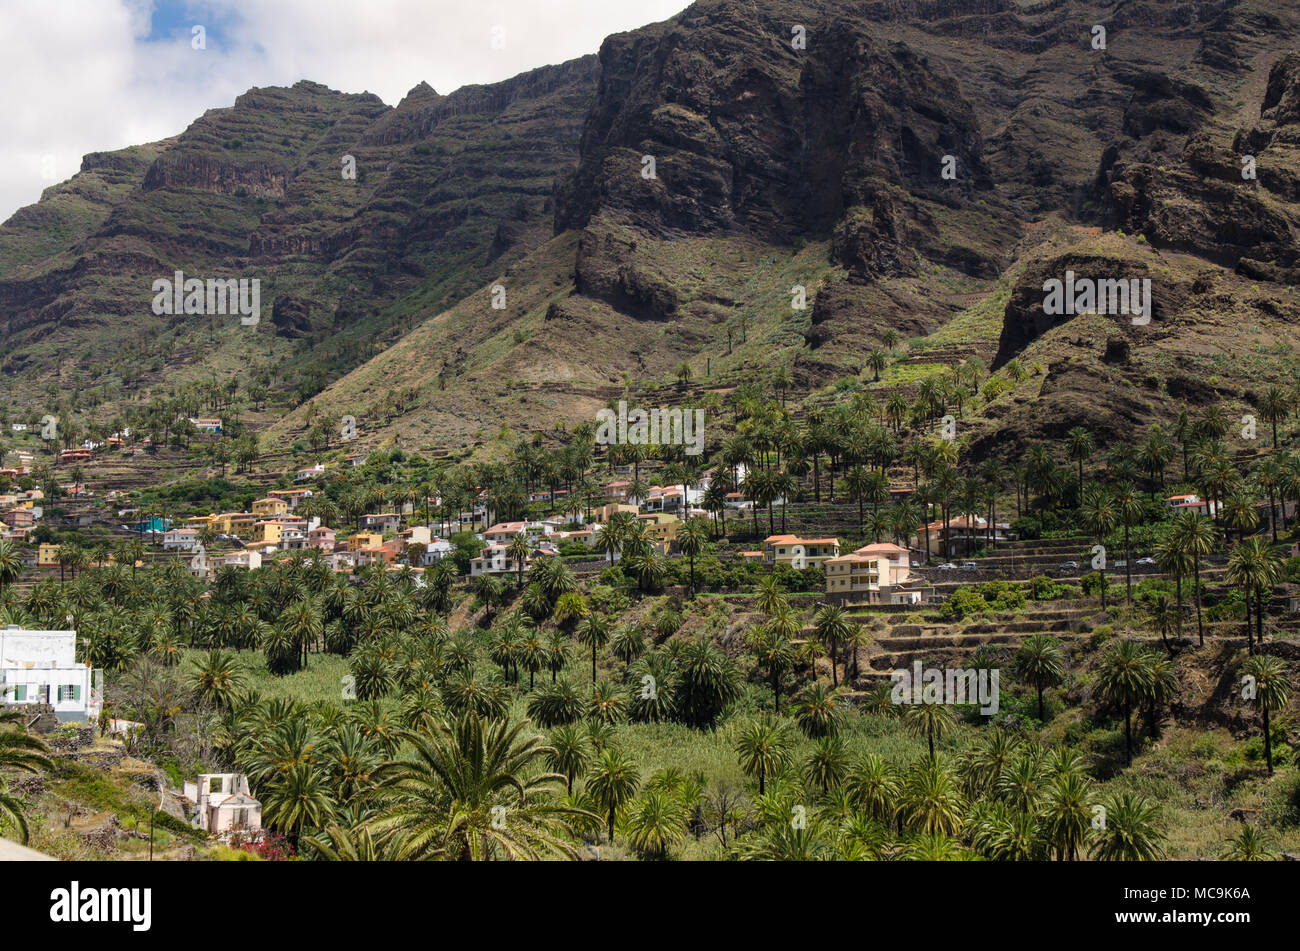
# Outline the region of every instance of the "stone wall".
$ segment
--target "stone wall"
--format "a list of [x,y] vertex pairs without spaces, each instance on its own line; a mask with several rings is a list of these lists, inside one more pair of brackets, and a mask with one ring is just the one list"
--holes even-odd
[[28,732],[35,733],[48,733],[58,729],[60,725],[52,705],[48,704],[0,704],[0,709],[16,709],[24,714],[23,722],[27,725]]

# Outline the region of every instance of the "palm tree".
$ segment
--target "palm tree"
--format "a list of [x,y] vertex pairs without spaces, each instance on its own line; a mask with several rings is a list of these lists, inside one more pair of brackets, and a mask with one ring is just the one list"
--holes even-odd
[[1158,739],[1160,735],[1161,709],[1171,702],[1178,692],[1179,684],[1176,672],[1169,658],[1156,652],[1148,652],[1148,666],[1151,682],[1148,688],[1146,698],[1149,704],[1149,714],[1152,738]]
[[1286,667],[1281,659],[1272,655],[1259,654],[1248,658],[1242,669],[1243,680],[1250,679],[1243,685],[1243,698],[1257,706],[1261,714],[1266,760],[1269,775],[1273,774],[1270,716],[1271,712],[1285,709],[1290,699],[1290,683]]
[[[1085,493],[1083,505],[1080,512],[1081,522],[1098,541],[1104,552],[1105,541],[1119,520],[1116,507],[1108,491],[1099,486],[1093,486]],[[1105,561],[1103,558],[1100,569],[1102,609],[1105,610],[1107,600],[1105,568]]]
[[263,819],[268,827],[283,831],[296,851],[305,830],[322,826],[333,814],[336,804],[327,776],[307,762],[297,762],[287,766],[258,793],[263,805]]
[[510,859],[536,859],[548,855],[577,858],[578,850],[568,837],[567,822],[598,818],[589,811],[544,798],[566,777],[534,769],[552,753],[540,736],[524,734],[527,721],[483,720],[472,714],[452,722],[444,722],[432,732],[398,732],[412,755],[378,765],[372,776],[374,788],[363,795],[379,804],[378,811],[363,824],[392,849],[392,857],[399,860],[422,859],[486,860],[498,857]]
[[551,770],[564,776],[567,794],[572,796],[574,779],[583,774],[589,761],[590,745],[586,736],[578,727],[572,724],[564,724],[551,735],[550,750],[546,755],[546,763]]
[[53,762],[46,754],[49,748],[39,738],[28,735],[22,725],[23,713],[18,709],[0,710],[0,827],[11,821],[18,830],[20,841],[25,844],[29,838],[29,829],[20,799],[8,793],[3,776],[6,770],[18,770],[34,773],[55,768]]
[[695,596],[695,583],[694,566],[696,557],[704,552],[708,546],[708,529],[705,520],[699,517],[692,517],[681,524],[678,530],[677,540],[680,551],[689,559],[690,589],[690,595],[693,600]]
[[597,530],[593,539],[594,547],[607,557],[610,565],[614,563],[614,555],[620,551],[622,542],[616,522],[611,518],[609,522]]
[[1041,822],[1044,836],[1061,861],[1076,859],[1079,851],[1089,832],[1092,820],[1091,797],[1087,780],[1075,772],[1056,774],[1044,793],[1041,811]]
[[806,692],[796,707],[794,717],[799,728],[808,738],[822,738],[836,735],[839,729],[842,704],[837,691],[827,689],[823,684],[814,683]]
[[1176,586],[1176,625],[1178,636],[1181,637],[1184,612],[1183,603],[1183,579],[1192,567],[1192,559],[1190,553],[1183,549],[1181,539],[1168,527],[1156,540],[1154,550],[1157,561],[1162,568],[1174,575]]
[[1238,532],[1238,542],[1244,539],[1247,533],[1255,530],[1259,523],[1259,515],[1256,505],[1256,499],[1250,495],[1243,492],[1238,492],[1229,497],[1225,502],[1222,512],[1223,524],[1228,532],[1234,530]]
[[1046,634],[1036,634],[1024,639],[1016,653],[1015,662],[1018,675],[1035,688],[1037,695],[1039,721],[1045,722],[1044,689],[1061,683],[1064,678],[1064,655],[1058,640]]
[[818,742],[805,765],[804,776],[808,782],[820,788],[824,796],[831,788],[838,788],[846,779],[848,772],[848,760],[842,739],[834,736],[824,736]]
[[1147,654],[1135,640],[1123,639],[1112,643],[1103,656],[1099,672],[1098,685],[1102,698],[1123,708],[1125,723],[1126,763],[1132,765],[1132,742],[1131,719],[1132,708],[1146,698],[1151,682],[1151,672]]
[[244,685],[244,674],[233,653],[215,648],[197,661],[191,675],[191,685],[200,698],[208,700],[218,709],[230,709],[237,691]]
[[515,563],[517,574],[517,586],[520,591],[523,587],[523,575],[532,552],[525,533],[521,532],[514,536],[506,550],[506,558]]
[[881,372],[885,369],[888,364],[888,358],[886,353],[878,348],[873,348],[868,354],[865,361],[867,367],[874,372],[874,382],[879,382]]
[[816,637],[827,651],[831,661],[833,686],[838,686],[838,678],[836,670],[838,648],[845,643],[853,632],[854,624],[848,620],[842,607],[835,605],[827,604],[818,611],[813,620]]
[[1161,843],[1164,837],[1159,828],[1160,807],[1144,798],[1129,792],[1114,794],[1103,800],[1105,822],[1095,832],[1090,857],[1101,861],[1154,861],[1165,857]]
[[[790,624],[794,616],[790,608],[784,605],[778,609],[778,615],[767,623],[754,626],[747,636],[748,644],[754,651],[761,666],[765,668],[773,691],[775,712],[780,715],[781,677],[794,666],[796,657],[789,633]],[[793,621],[794,629],[798,630],[798,623]]]
[[639,773],[634,763],[618,748],[607,746],[600,753],[585,786],[585,791],[606,818],[609,842],[613,844],[615,827],[618,811],[634,798],[640,786]]
[[953,836],[961,829],[965,804],[956,778],[948,768],[932,757],[917,764],[904,779],[899,795],[898,816],[903,826],[921,833],[942,833]]
[[774,776],[790,762],[791,748],[788,736],[783,726],[771,716],[764,715],[741,728],[735,744],[735,750],[738,755],[741,768],[746,775],[758,779],[760,796],[765,793],[765,781],[770,776]]
[[1232,861],[1271,861],[1276,860],[1278,856],[1255,826],[1243,824],[1242,828],[1230,841],[1230,846],[1223,858]]
[[847,778],[846,786],[849,797],[859,811],[869,818],[883,823],[892,820],[895,814],[899,789],[898,780],[893,768],[885,759],[877,754],[868,754],[853,765]]
[[597,666],[597,651],[608,644],[611,634],[611,624],[604,615],[597,613],[590,613],[580,623],[577,630],[577,638],[580,643],[591,648],[592,656],[592,684],[596,684]]
[[473,589],[475,594],[485,607],[485,621],[490,625],[495,607],[501,603],[504,596],[501,581],[496,575],[485,573],[479,575],[474,581]]
[[16,548],[12,543],[6,540],[0,540],[0,600],[3,600],[5,586],[17,580],[21,573],[22,563]]
[[630,845],[641,856],[652,859],[661,859],[667,856],[670,849],[685,837],[687,830],[687,811],[681,802],[666,790],[647,790],[645,795],[631,810],[626,821]]
[[1187,509],[1175,516],[1171,530],[1176,544],[1193,560],[1194,592],[1197,620],[1199,645],[1204,647],[1204,631],[1202,615],[1202,595],[1199,577],[1200,559],[1214,548],[1215,535],[1210,523],[1194,510]]
[[1290,403],[1283,388],[1271,384],[1260,399],[1259,409],[1264,418],[1271,424],[1273,449],[1275,452],[1278,448],[1278,423],[1285,420],[1290,411]]
[[1126,585],[1126,603],[1132,603],[1132,553],[1130,543],[1130,529],[1141,521],[1144,509],[1141,497],[1132,483],[1124,482],[1115,487],[1114,504],[1116,514],[1123,527],[1124,539]]
[[1164,648],[1172,654],[1172,649],[1167,640],[1168,633],[1176,624],[1176,611],[1167,593],[1160,591],[1155,593],[1150,605],[1149,612],[1152,625],[1159,634]]
[[[1246,593],[1248,646],[1253,654],[1256,642],[1263,644],[1263,619],[1265,607],[1264,592],[1270,590],[1281,575],[1281,560],[1263,537],[1251,537],[1238,544],[1230,556],[1225,577],[1229,584],[1241,585]],[[1252,641],[1249,628],[1252,595],[1256,627],[1256,636]]]
[[927,741],[930,762],[933,763],[935,758],[934,742],[956,729],[956,720],[950,707],[943,703],[912,703],[906,707],[903,717],[903,723],[908,732],[915,736],[922,737]]
[[1077,461],[1079,490],[1082,495],[1084,489],[1083,468],[1083,462],[1096,453],[1096,447],[1094,439],[1091,433],[1082,427],[1074,427],[1066,434],[1065,439],[1066,454],[1072,460]]

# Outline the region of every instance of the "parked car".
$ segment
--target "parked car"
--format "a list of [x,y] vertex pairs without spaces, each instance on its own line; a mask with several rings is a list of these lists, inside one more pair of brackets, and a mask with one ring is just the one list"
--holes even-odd
[[965,561],[960,567],[964,570],[978,570],[978,565],[973,561]]
[[938,570],[956,570],[957,566],[950,562],[938,565]]
[[1081,565],[1076,561],[1065,561],[1059,567],[1059,571],[1078,571]]
[[1157,566],[1157,560],[1151,557],[1142,557],[1137,560],[1136,564],[1140,566]]

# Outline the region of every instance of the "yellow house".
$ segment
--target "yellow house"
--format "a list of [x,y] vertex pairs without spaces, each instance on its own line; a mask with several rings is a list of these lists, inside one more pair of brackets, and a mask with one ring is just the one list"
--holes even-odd
[[280,543],[283,526],[279,521],[260,521],[255,524],[252,545],[276,545]]
[[781,565],[798,568],[807,568],[821,567],[825,561],[839,555],[839,543],[837,538],[806,539],[792,534],[780,534],[767,537],[764,541],[764,563],[773,567]]
[[626,512],[635,516],[639,511],[638,507],[634,505],[611,502],[604,505],[594,508],[592,512],[595,521],[599,524],[603,524],[607,523],[612,515],[619,512]]
[[665,553],[676,540],[679,528],[681,524],[680,519],[674,514],[659,512],[638,515],[637,520],[646,525],[648,535],[661,549]]
[[826,560],[824,564],[827,595],[840,600],[873,603],[914,603],[920,601],[922,593],[918,587],[907,587],[910,579],[910,553],[908,549],[889,543],[878,543],[865,546],[851,553]]
[[252,513],[259,518],[268,518],[285,514],[289,511],[289,504],[285,499],[267,497],[253,502],[252,507]]
[[186,519],[186,526],[191,528],[200,529],[213,524],[220,516],[211,514],[207,515],[192,516]]
[[230,513],[222,517],[226,519],[227,529],[225,533],[242,537],[251,534],[259,517],[251,513]]
[[52,543],[41,543],[38,548],[38,554],[37,565],[43,567],[58,566],[58,560],[59,546]]
[[347,540],[347,551],[357,551],[367,548],[376,548],[382,546],[383,542],[383,537],[381,534],[360,532],[349,536]]

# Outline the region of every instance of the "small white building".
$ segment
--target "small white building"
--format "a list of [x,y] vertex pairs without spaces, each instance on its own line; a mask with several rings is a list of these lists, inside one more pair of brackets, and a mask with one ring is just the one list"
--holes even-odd
[[198,546],[198,530],[191,528],[176,528],[163,533],[163,551],[192,551]]
[[508,545],[489,545],[470,561],[470,576],[475,577],[485,574],[497,574],[518,571],[514,560],[508,556]]
[[436,538],[429,542],[419,560],[422,567],[430,567],[436,562],[451,555],[454,551],[454,547],[448,540]]
[[23,630],[13,624],[0,631],[0,702],[17,705],[50,704],[60,722],[94,722],[98,717],[103,705],[103,672],[76,661],[76,631]]
[[211,834],[223,835],[238,831],[256,832],[261,829],[262,804],[252,796],[246,776],[240,772],[217,774],[200,774],[195,782],[184,782],[184,795],[193,805],[192,825]]
[[249,570],[261,568],[263,563],[263,557],[262,552],[254,549],[247,549],[225,555],[220,561],[220,566],[234,567]]

